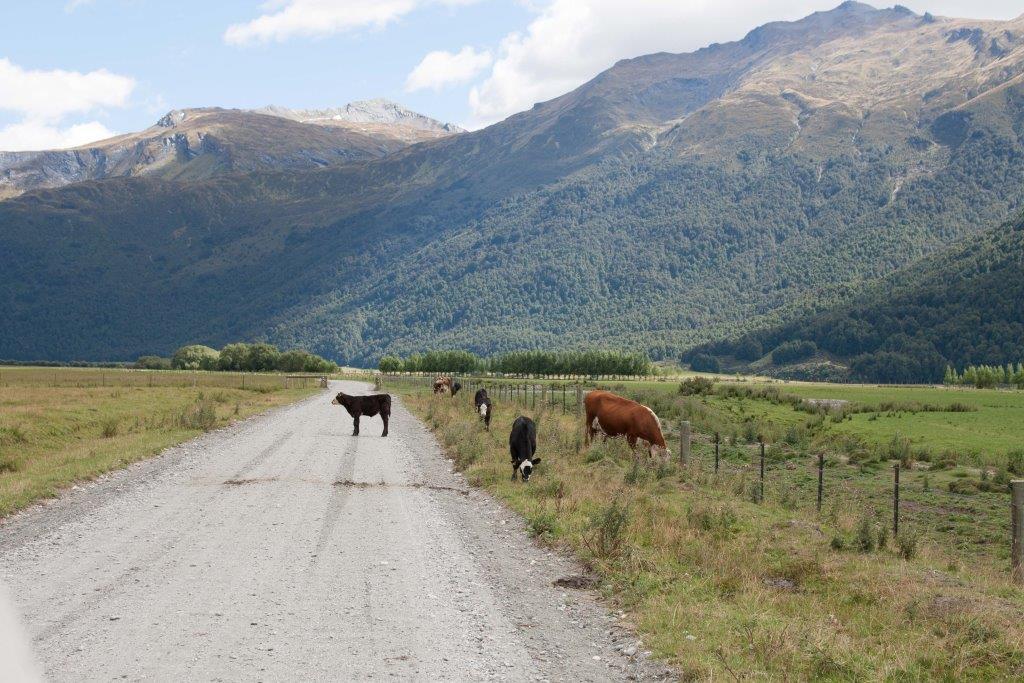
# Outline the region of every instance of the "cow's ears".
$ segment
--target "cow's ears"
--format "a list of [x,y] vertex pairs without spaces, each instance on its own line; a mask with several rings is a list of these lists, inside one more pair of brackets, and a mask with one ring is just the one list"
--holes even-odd
[[541,458],[533,458],[531,461],[532,465],[534,465],[534,466],[541,462]]

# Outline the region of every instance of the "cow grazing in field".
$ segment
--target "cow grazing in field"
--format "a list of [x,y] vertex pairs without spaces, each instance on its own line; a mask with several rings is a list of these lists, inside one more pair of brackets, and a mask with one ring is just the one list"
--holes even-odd
[[512,468],[512,480],[516,480],[517,472],[521,477],[523,482],[528,482],[532,473],[533,468],[542,461],[539,457],[535,457],[536,449],[536,426],[532,419],[519,415],[513,424],[509,439]]
[[586,414],[585,430],[587,445],[598,431],[612,437],[625,436],[628,444],[635,450],[638,439],[648,442],[650,455],[668,458],[670,455],[657,416],[649,407],[607,391],[592,391],[587,394],[584,402]]
[[382,437],[386,437],[388,433],[388,424],[391,411],[391,397],[387,394],[383,394],[364,396],[350,396],[340,391],[331,403],[343,406],[352,417],[354,421],[354,428],[353,435],[359,435],[360,416],[372,417],[380,414],[383,424],[383,430]]
[[474,404],[477,411],[488,430],[491,419],[492,405],[486,390],[482,388],[476,392],[474,399]]
[[459,382],[455,382],[449,377],[444,377],[443,376],[435,379],[433,386],[433,393],[438,394],[449,393],[453,398],[463,386]]

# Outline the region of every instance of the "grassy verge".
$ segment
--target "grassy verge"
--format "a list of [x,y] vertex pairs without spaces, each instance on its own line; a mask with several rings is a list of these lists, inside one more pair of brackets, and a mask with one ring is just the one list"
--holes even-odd
[[21,384],[0,385],[0,517],[16,511],[41,498],[54,496],[63,488],[155,454],[168,447],[209,430],[278,405],[286,404],[317,391],[312,388],[284,389],[272,382],[249,389],[225,387],[182,386],[50,387]]
[[[790,504],[777,495],[758,505],[750,497],[751,468],[736,466],[714,476],[707,466],[706,449],[688,468],[636,461],[620,442],[598,443],[585,451],[577,418],[556,408],[524,408],[496,401],[492,433],[484,432],[471,408],[472,396],[434,397],[423,387],[395,384],[386,388],[401,393],[408,406],[434,429],[470,482],[488,490],[527,518],[531,531],[542,541],[572,549],[600,578],[607,597],[629,612],[655,654],[675,664],[687,679],[736,678],[863,680],[1018,679],[1024,674],[1024,593],[1009,583],[1004,566],[982,557],[966,568],[946,548],[907,528],[898,540],[887,533],[887,518],[838,500],[819,516],[811,504]],[[507,427],[520,412],[538,420],[541,464],[529,486],[509,481]]]

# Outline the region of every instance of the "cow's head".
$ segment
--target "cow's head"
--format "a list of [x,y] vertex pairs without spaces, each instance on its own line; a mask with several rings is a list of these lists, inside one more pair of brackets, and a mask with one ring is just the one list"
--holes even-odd
[[659,458],[666,462],[670,461],[672,455],[670,449],[654,444],[652,444],[650,448],[650,455],[654,458]]
[[532,459],[524,459],[519,466],[519,470],[523,481],[528,482],[534,467],[541,462],[541,458],[536,457]]
[[479,406],[479,413],[481,417],[486,417],[487,411],[487,403],[481,403]]
[[344,399],[347,398],[343,393],[338,393],[333,400],[331,404],[338,405],[344,405],[345,403]]

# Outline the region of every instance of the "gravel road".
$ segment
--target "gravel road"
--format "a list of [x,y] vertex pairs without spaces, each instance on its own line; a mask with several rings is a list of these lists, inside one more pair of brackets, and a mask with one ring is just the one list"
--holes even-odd
[[380,438],[380,419],[363,419],[361,437],[351,437],[351,419],[330,402],[334,392],[366,393],[367,385],[335,382],[329,391],[209,434],[8,519],[0,528],[0,575],[27,623],[37,656],[48,680],[359,680],[391,678],[421,680],[647,680],[669,678],[670,672],[648,659],[627,627],[586,592],[554,587],[553,580],[580,572],[570,559],[533,545],[520,519],[482,492],[470,491],[426,428],[396,400],[389,438]]

